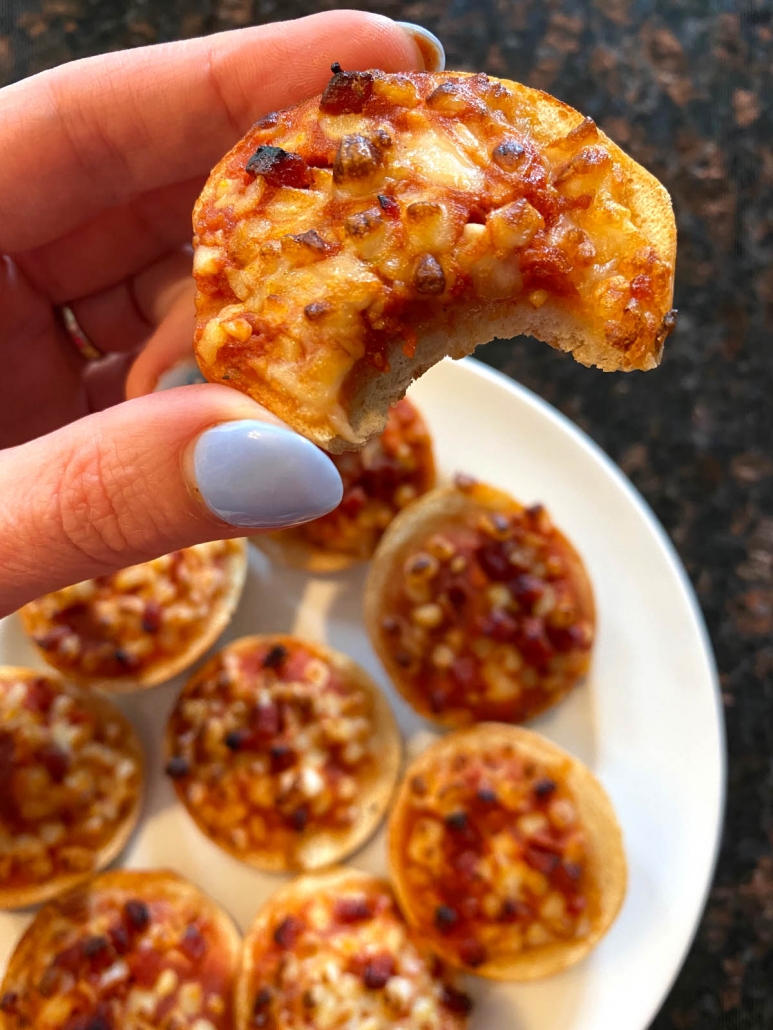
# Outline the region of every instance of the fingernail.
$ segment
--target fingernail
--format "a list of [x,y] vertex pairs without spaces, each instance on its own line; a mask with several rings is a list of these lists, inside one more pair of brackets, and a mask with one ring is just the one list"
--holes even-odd
[[195,359],[191,357],[182,360],[172,366],[159,376],[155,386],[152,392],[159,392],[184,385],[191,385],[207,382],[198,367]]
[[220,424],[204,432],[195,443],[193,454],[193,468],[196,484],[205,503],[217,516],[234,526],[256,528],[281,528],[309,521],[331,511],[342,500],[342,482],[336,467],[327,455],[306,439],[286,428],[255,420],[243,420]]
[[444,71],[446,59],[443,45],[437,36],[422,26],[409,22],[398,21],[397,23],[405,32],[409,34],[421,53],[426,71],[433,72]]

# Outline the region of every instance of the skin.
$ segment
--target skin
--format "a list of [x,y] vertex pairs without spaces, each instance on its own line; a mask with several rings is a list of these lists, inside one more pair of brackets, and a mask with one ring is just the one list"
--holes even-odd
[[[192,207],[210,169],[260,115],[295,103],[325,87],[333,59],[347,68],[380,67],[388,71],[424,69],[422,55],[410,36],[388,19],[355,11],[337,11],[298,20],[86,59],[37,75],[0,91],[0,137],[5,142],[0,177],[0,495],[0,616],[45,592],[200,542],[244,534],[211,515],[190,484],[190,449],[197,436],[216,423],[244,418],[277,419],[243,395],[215,384],[150,394],[161,372],[191,352],[193,309],[190,244]],[[66,302],[105,359],[89,364],[82,359],[60,323],[57,308]]]

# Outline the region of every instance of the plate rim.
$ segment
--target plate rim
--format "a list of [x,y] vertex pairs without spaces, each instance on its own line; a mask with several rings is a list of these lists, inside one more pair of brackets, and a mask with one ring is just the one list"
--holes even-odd
[[726,726],[718,669],[712,643],[698,598],[685,566],[665,528],[643,495],[615,462],[591,436],[553,405],[533,391],[506,374],[474,357],[466,357],[452,364],[464,366],[472,374],[506,390],[517,399],[551,421],[601,465],[639,513],[653,534],[680,587],[686,606],[698,635],[702,658],[710,681],[718,743],[716,759],[719,782],[714,819],[713,842],[707,875],[689,931],[671,975],[640,1030],[648,1030],[682,971],[700,927],[716,875],[721,849],[726,813],[728,782],[728,755]]

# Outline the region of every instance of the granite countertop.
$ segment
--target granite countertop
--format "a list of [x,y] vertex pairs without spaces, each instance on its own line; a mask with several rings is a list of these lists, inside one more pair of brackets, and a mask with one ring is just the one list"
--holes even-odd
[[11,0],[0,7],[0,81],[12,80],[76,57],[348,5],[426,24],[445,41],[449,67],[482,70],[545,88],[592,116],[609,134],[660,177],[673,195],[680,235],[676,304],[681,313],[661,368],[646,375],[612,376],[586,369],[532,341],[491,344],[482,358],[542,395],[585,429],[625,470],[661,519],[688,569],[705,614],[720,669],[730,754],[728,815],[716,879],[700,929],[685,966],[653,1026],[656,1030],[723,1027],[747,1030],[773,1026],[773,402],[773,106],[773,0],[495,0],[375,0],[345,5],[329,0],[131,0]]

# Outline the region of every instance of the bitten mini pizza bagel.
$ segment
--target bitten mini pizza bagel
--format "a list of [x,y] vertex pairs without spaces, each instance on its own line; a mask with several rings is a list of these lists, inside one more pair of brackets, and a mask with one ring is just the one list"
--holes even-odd
[[405,397],[391,408],[384,432],[357,452],[348,451],[332,457],[345,484],[342,503],[329,514],[301,526],[255,537],[254,542],[270,555],[291,565],[315,572],[333,572],[371,558],[384,531],[398,512],[435,485],[435,473],[432,441],[425,422],[413,404]]
[[236,1030],[309,1030],[320,1027],[342,1030],[465,1030],[473,1002],[455,983],[452,973],[439,962],[404,923],[387,882],[351,868],[300,877],[279,890],[262,908],[246,938],[236,990]]
[[196,354],[204,376],[246,392],[320,446],[332,452],[359,447],[383,429],[389,409],[411,382],[444,356],[461,357],[488,340],[527,333],[605,370],[651,369],[659,363],[664,340],[671,330],[676,231],[669,195],[656,179],[615,145],[592,121],[544,92],[485,75],[456,72],[400,74],[343,70],[338,65],[324,93],[288,110],[266,114],[213,170],[194,210],[194,273],[197,285]]
[[0,666],[0,908],[16,908],[42,902],[74,886],[111,862],[123,849],[136,823],[141,803],[143,780],[142,748],[130,723],[110,701],[67,684],[51,672]]
[[557,702],[582,679],[589,667],[595,622],[593,594],[583,562],[568,539],[553,524],[547,511],[540,505],[525,508],[506,493],[464,477],[457,477],[456,486],[429,492],[400,514],[388,529],[374,557],[365,588],[365,622],[372,644],[396,687],[417,712],[449,727],[477,721],[523,722]]
[[46,595],[26,605],[20,613],[24,629],[44,659],[73,682],[113,692],[130,691],[163,683],[191,665],[213,644],[229,622],[241,595],[247,568],[246,541],[237,539],[196,545],[97,579],[88,580]]
[[608,930],[620,909],[626,890],[627,873],[621,833],[612,805],[600,783],[580,761],[537,734],[521,728],[492,723],[453,732],[427,748],[407,769],[389,820],[389,862],[396,895],[407,920],[444,961],[492,979],[527,980],[556,973],[582,959]]
[[40,909],[11,957],[0,992],[0,1030],[172,1030],[231,1030],[233,982],[240,952],[240,937],[230,918],[195,886],[171,872],[119,870],[102,875]]
[[347,657],[321,645],[286,636],[256,636],[235,640],[209,661],[187,684],[170,715],[167,730],[167,770],[179,797],[201,830],[222,848],[251,865],[273,871],[319,868],[337,862],[365,842],[383,818],[397,778],[401,754],[400,735],[387,701],[363,670]]

